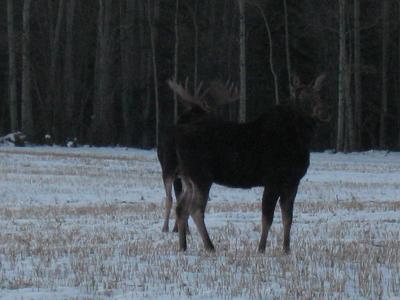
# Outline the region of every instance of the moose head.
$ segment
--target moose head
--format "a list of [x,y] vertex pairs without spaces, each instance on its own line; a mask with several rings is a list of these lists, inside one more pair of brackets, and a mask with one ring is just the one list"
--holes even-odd
[[292,98],[295,99],[296,105],[301,111],[307,115],[311,116],[315,119],[321,122],[328,122],[331,118],[331,109],[329,105],[320,97],[320,93],[324,79],[325,79],[327,74],[323,73],[310,83],[306,84],[302,83],[297,75],[294,76],[291,85]]

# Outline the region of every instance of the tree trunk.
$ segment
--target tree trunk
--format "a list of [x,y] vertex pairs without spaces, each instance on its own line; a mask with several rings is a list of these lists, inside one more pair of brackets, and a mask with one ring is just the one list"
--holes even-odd
[[379,147],[382,149],[386,148],[387,144],[386,135],[386,122],[388,106],[388,79],[387,75],[388,67],[388,57],[389,35],[389,21],[390,5],[389,1],[382,1],[382,55],[382,96],[380,116],[379,144]]
[[91,128],[91,139],[93,144],[98,145],[110,145],[113,141],[114,128],[113,115],[113,94],[111,69],[112,61],[112,35],[111,31],[112,9],[113,0],[99,0],[99,7],[98,24],[96,57],[95,74],[95,88],[93,106],[93,112]]
[[[146,88],[146,92],[144,100],[143,115],[144,125],[143,134],[142,147],[146,148],[146,149],[151,147],[152,146],[151,139],[150,140],[151,134],[150,129],[151,127],[149,123],[151,113],[152,103],[151,98],[153,93],[152,92],[150,84],[147,84]],[[146,76],[150,77],[152,73],[152,55],[151,51],[146,51],[144,55],[146,55],[146,59],[144,59],[146,69],[142,70],[148,75]]]
[[[227,77],[234,73],[233,70],[236,70],[237,62],[235,55],[236,43],[236,38],[237,40],[236,34],[238,19],[239,15],[237,11],[234,7],[231,7],[231,18],[229,28],[230,26],[227,54]],[[238,113],[239,103],[231,103],[228,107],[229,111],[229,121],[238,121]]]
[[66,40],[65,45],[64,68],[64,89],[65,111],[66,119],[63,127],[65,126],[62,131],[66,133],[68,138],[77,138],[78,136],[77,128],[78,120],[76,115],[75,104],[75,85],[73,55],[73,42],[75,10],[75,0],[69,0],[67,4],[66,19]]
[[362,102],[361,79],[361,53],[360,30],[360,0],[354,0],[354,88],[355,88],[354,92],[355,112],[354,110],[355,122],[355,137],[356,141],[355,146],[359,151],[362,147]]
[[279,96],[279,92],[278,81],[277,75],[274,69],[273,58],[273,44],[271,32],[268,20],[265,13],[264,12],[262,7],[256,2],[255,4],[259,10],[262,16],[267,32],[268,39],[269,45],[269,60],[270,70],[273,76],[274,82],[275,100],[275,104],[278,105],[280,104]]
[[[61,97],[60,88],[57,81],[58,58],[60,51],[60,43],[61,29],[62,19],[64,15],[64,0],[60,0],[58,8],[57,15],[54,30],[50,30],[51,34],[50,39],[50,61],[48,93],[47,98],[46,105],[51,108],[50,116],[50,124],[46,130],[52,132],[54,140],[58,143],[63,142],[61,129],[64,119],[64,106]],[[48,17],[52,20],[52,14]],[[50,23],[52,29],[54,24]]]
[[[175,35],[174,59],[174,76],[175,80],[178,80],[178,75],[179,45],[179,26],[178,22],[179,4],[179,0],[176,0],[175,13],[174,27]],[[173,93],[174,95],[174,123],[177,123],[178,117],[178,104],[177,93]]]
[[197,86],[198,80],[198,63],[199,35],[199,31],[197,18],[198,8],[198,0],[195,0],[195,6],[193,14],[193,23],[195,32],[194,45],[194,86]]
[[289,27],[288,20],[287,0],[283,0],[284,8],[284,14],[285,34],[285,49],[286,59],[288,78],[288,82],[289,94],[293,103],[293,105],[295,100],[293,96],[294,94],[292,90],[292,86],[291,81],[292,77],[290,49]]
[[346,93],[345,100],[345,135],[346,139],[345,146],[345,152],[351,152],[355,150],[355,143],[354,120],[354,116],[352,99],[351,94],[351,86],[352,70],[351,65],[352,67],[352,62],[351,51],[348,51],[348,57],[346,61],[345,89]]
[[138,55],[135,51],[134,43],[133,41],[134,33],[137,28],[133,28],[135,19],[137,18],[136,9],[136,1],[126,0],[120,0],[120,45],[121,67],[121,73],[122,87],[121,96],[122,118],[124,130],[124,134],[123,141],[125,145],[132,145],[134,132],[139,129],[133,126],[134,120],[134,110],[139,108],[134,107],[133,83],[135,79],[134,69],[138,72],[137,66],[134,66],[132,62],[133,60],[132,55]]
[[207,4],[208,10],[207,14],[208,20],[208,27],[207,42],[210,46],[207,52],[207,60],[209,64],[208,71],[212,74],[219,76],[220,68],[221,63],[217,53],[218,53],[218,47],[220,47],[216,38],[216,31],[218,30],[216,27],[216,22],[217,18],[216,14],[217,10],[216,6],[218,1],[213,0],[207,1],[208,5]]
[[339,151],[344,151],[344,106],[346,94],[345,86],[346,68],[346,30],[345,25],[346,20],[345,16],[346,10],[345,8],[346,4],[346,0],[339,0],[339,63],[338,86],[338,112],[337,127],[336,150]]
[[156,37],[157,35],[155,31],[155,24],[154,26],[155,21],[158,17],[159,12],[158,9],[158,0],[154,0],[153,7],[151,5],[151,1],[147,0],[148,8],[148,21],[150,32],[151,51],[152,61],[153,76],[154,90],[155,112],[155,146],[158,147],[159,137],[159,108],[158,85],[158,77],[156,57]]
[[30,20],[31,0],[24,0],[23,7],[23,13],[22,52],[22,75],[21,108],[21,128],[23,132],[27,135],[28,140],[34,138],[33,117],[32,107],[31,86],[31,77],[30,70],[31,72],[30,37]]
[[190,7],[189,3],[184,2],[186,6],[186,7],[190,13],[193,25],[194,31],[194,46],[193,44],[194,50],[194,56],[193,81],[193,85],[197,87],[198,77],[198,51],[199,45],[198,47],[199,37],[199,31],[197,18],[198,10],[198,0],[194,0],[194,8]]
[[135,82],[139,83],[137,88],[144,91],[137,93],[137,97],[139,100],[135,106],[141,108],[137,118],[141,121],[134,124],[141,130],[138,133],[138,144],[142,147],[146,147],[149,133],[148,124],[149,114],[146,114],[147,107],[151,108],[148,97],[151,81],[151,71],[149,74],[149,65],[151,66],[149,59],[150,48],[149,33],[150,29],[148,25],[148,21],[146,9],[147,9],[146,1],[137,0],[138,20],[138,31],[137,29],[138,47],[137,54],[135,57],[135,65],[137,65],[139,69]]
[[239,118],[239,122],[246,122],[246,29],[245,6],[245,0],[238,0],[239,8],[239,21],[240,25],[239,30],[240,57],[240,87]]
[[14,5],[13,7],[14,0],[7,0],[7,18],[8,40],[8,51],[9,63],[8,84],[9,90],[8,97],[9,103],[10,123],[10,127],[11,131],[18,131],[18,112],[17,89],[17,84],[16,61],[16,48],[15,35],[14,12]]
[[397,108],[398,120],[398,136],[397,147],[400,151],[400,0],[398,2],[398,82],[397,86],[399,90],[398,98],[397,100],[397,104],[398,110]]

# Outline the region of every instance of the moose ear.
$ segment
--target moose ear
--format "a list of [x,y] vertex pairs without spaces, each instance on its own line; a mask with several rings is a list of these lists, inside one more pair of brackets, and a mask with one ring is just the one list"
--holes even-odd
[[322,74],[318,76],[315,80],[312,88],[316,91],[320,91],[322,87],[322,84],[325,78],[326,78],[326,74],[324,73],[322,73]]
[[297,88],[301,86],[302,84],[297,74],[295,74],[292,76],[291,85],[293,88]]

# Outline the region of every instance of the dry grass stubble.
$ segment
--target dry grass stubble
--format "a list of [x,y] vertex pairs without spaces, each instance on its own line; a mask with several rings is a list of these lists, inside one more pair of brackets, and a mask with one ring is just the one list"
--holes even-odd
[[[53,291],[57,296],[57,290],[64,287],[75,289],[87,300],[120,295],[128,297],[191,296],[222,298],[242,297],[246,299],[331,298],[375,298],[400,296],[400,252],[399,219],[392,215],[398,211],[400,201],[367,202],[356,197],[331,203],[319,198],[297,202],[295,208],[295,219],[292,231],[292,254],[282,255],[282,230],[279,208],[268,241],[266,254],[261,255],[256,252],[260,229],[260,201],[242,202],[210,201],[206,219],[211,236],[217,248],[216,254],[205,253],[199,236],[192,223],[192,234],[189,238],[189,249],[187,253],[179,253],[176,233],[161,234],[163,203],[111,201],[88,204],[42,204],[15,206],[5,203],[0,204],[0,287],[3,292],[25,289]],[[160,174],[154,171],[156,161],[151,166],[150,178],[140,179],[139,185],[153,184]],[[126,174],[117,168],[114,174],[97,175],[102,181],[112,180],[114,184],[119,175],[124,179]],[[110,185],[102,197],[112,197],[115,191],[124,187]],[[87,163],[74,156],[74,163],[81,164],[82,177],[88,176],[84,167]],[[53,160],[65,159],[65,155],[56,155]],[[33,177],[42,176],[43,172],[37,172]],[[161,183],[157,187],[161,194]]]

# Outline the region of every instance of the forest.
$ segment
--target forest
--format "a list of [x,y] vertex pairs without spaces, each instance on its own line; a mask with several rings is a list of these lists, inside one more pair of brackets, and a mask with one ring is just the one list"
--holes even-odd
[[309,85],[321,74],[326,74],[320,96],[332,107],[333,116],[329,122],[320,126],[313,146],[314,150],[332,149],[345,152],[373,149],[400,150],[400,1],[396,0],[119,0],[7,0],[0,3],[0,136],[21,130],[34,144],[52,143],[64,146],[68,140],[75,140],[79,143],[98,146],[119,145],[143,148],[154,148],[167,127],[173,124],[183,109],[166,83],[172,77],[183,83],[187,77],[191,88],[217,80],[234,82],[240,89],[240,101],[219,108],[217,113],[228,120],[241,122],[254,119],[273,105],[291,103],[291,88],[294,77]]

